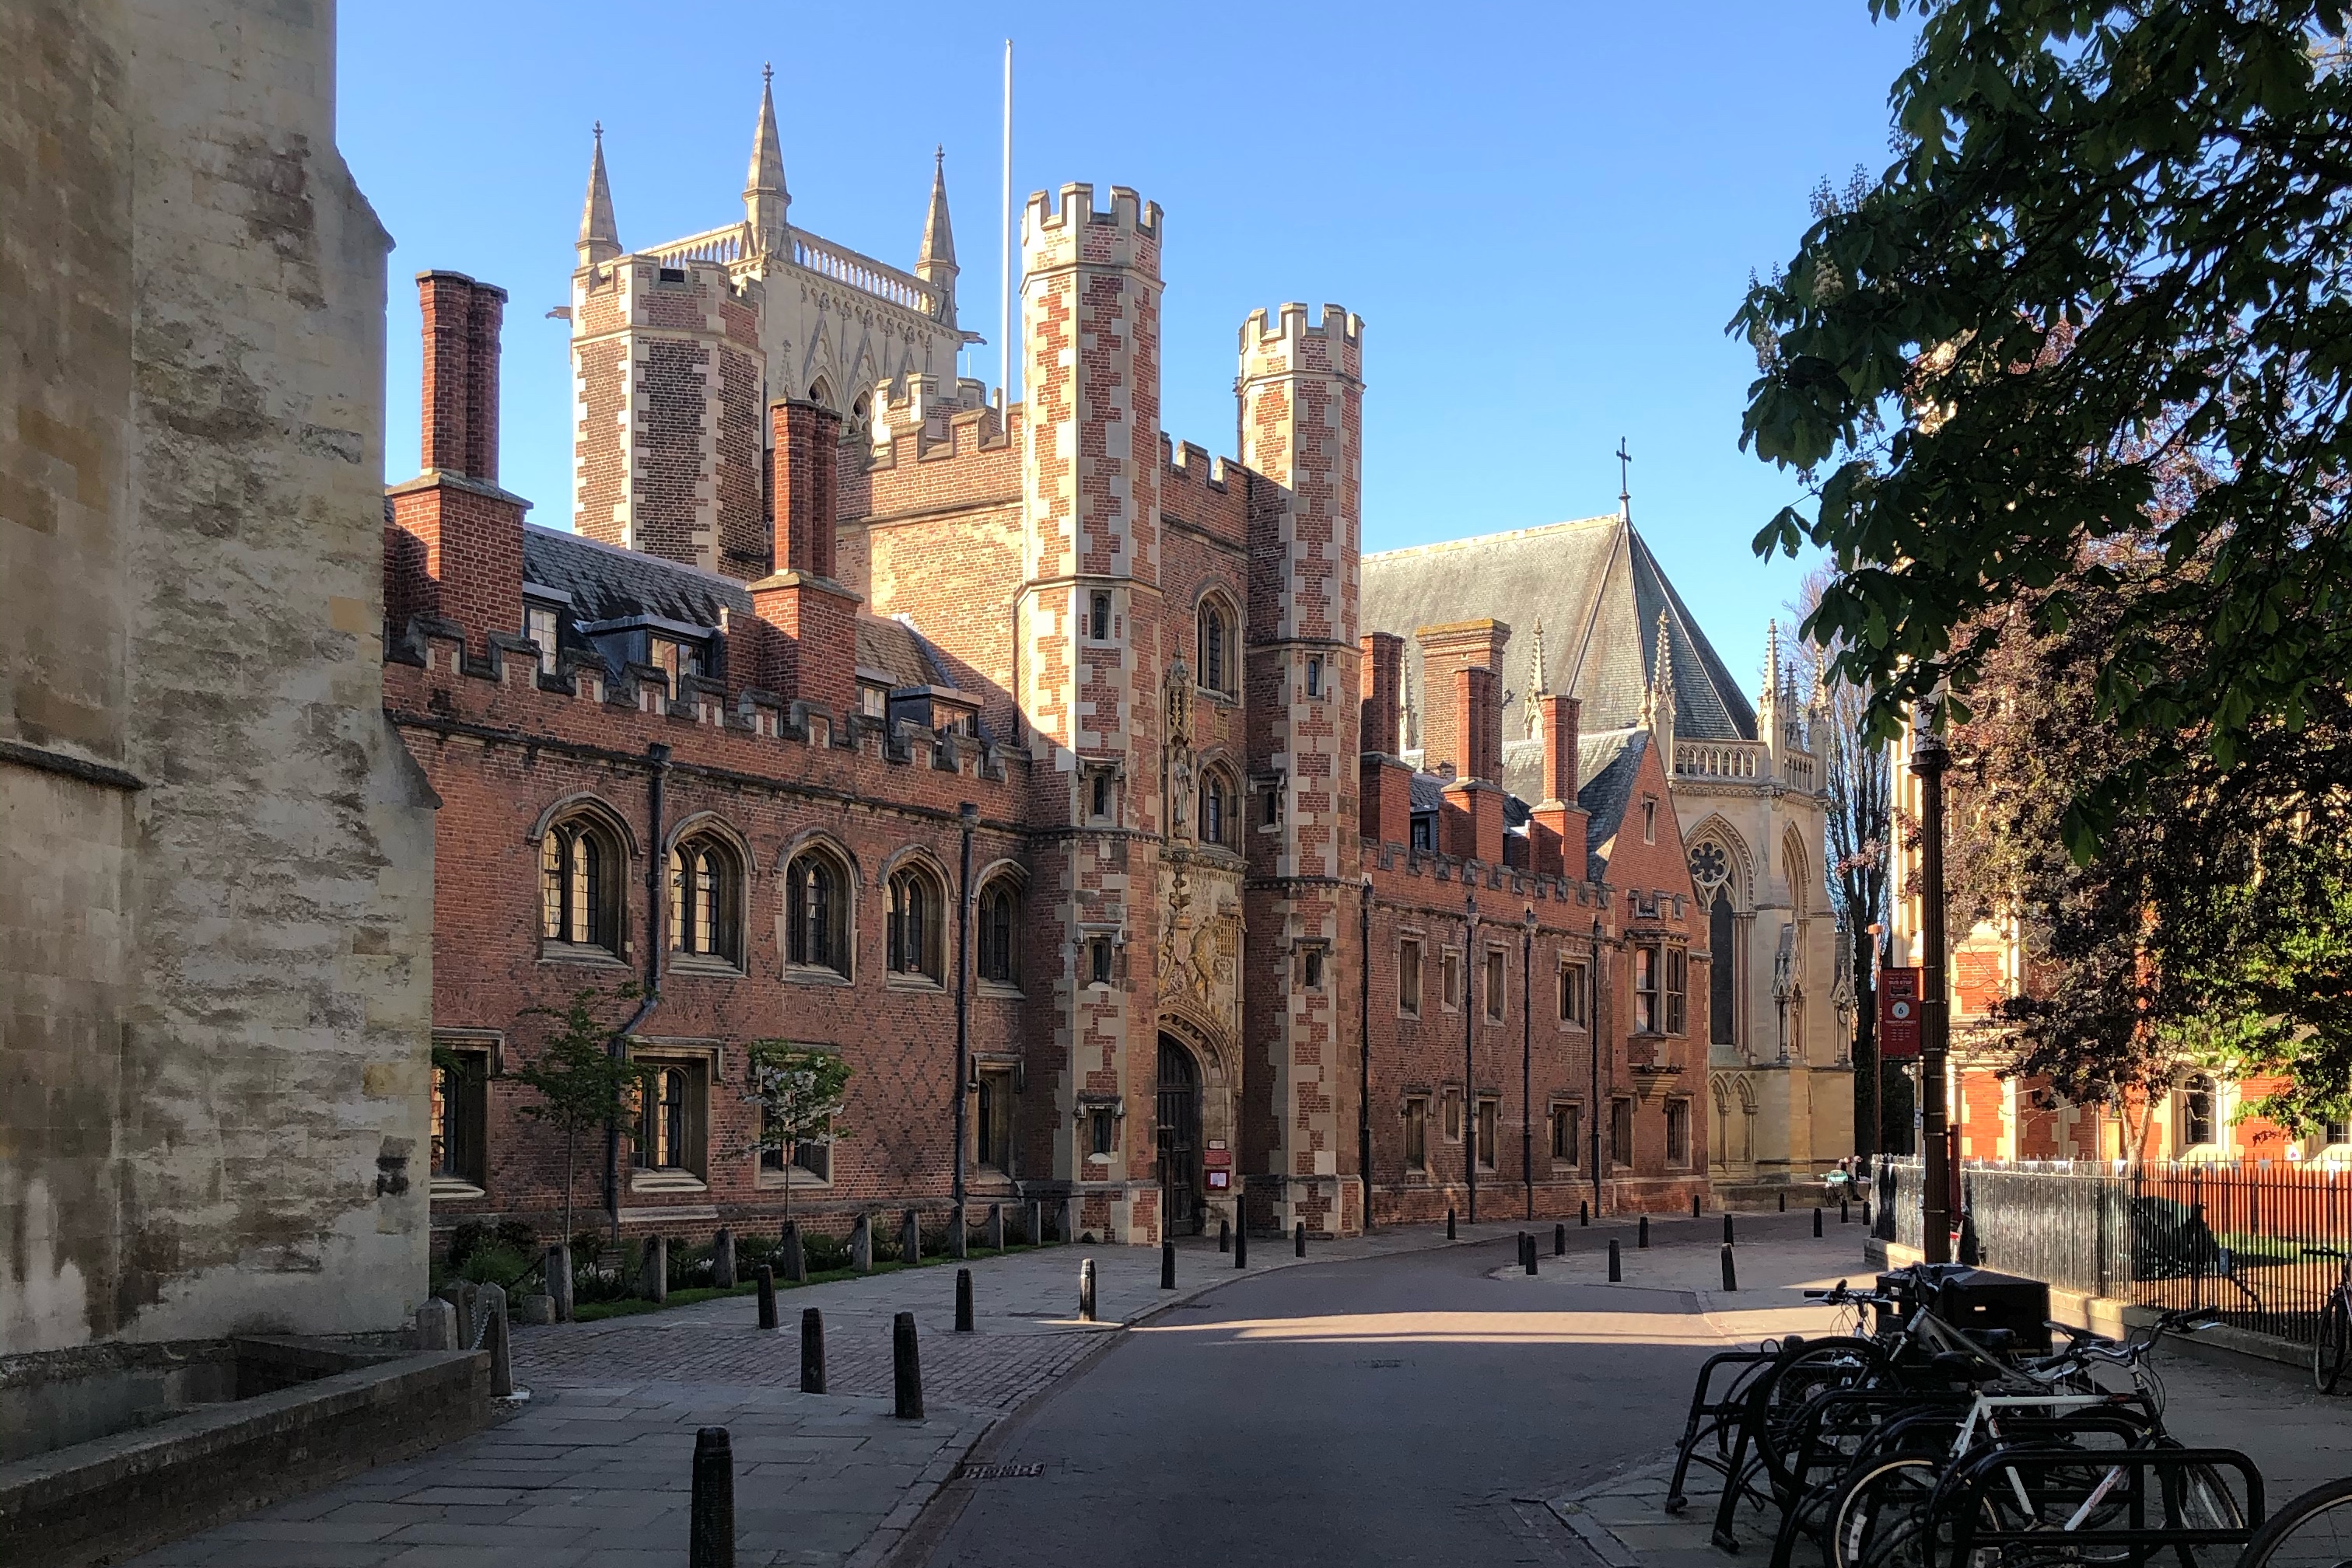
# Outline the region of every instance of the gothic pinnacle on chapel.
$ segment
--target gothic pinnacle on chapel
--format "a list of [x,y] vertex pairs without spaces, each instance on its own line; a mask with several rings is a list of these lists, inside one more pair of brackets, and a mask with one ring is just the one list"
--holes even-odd
[[762,94],[743,197],[754,251],[760,254],[776,254],[783,251],[791,198],[786,185],[772,93],[772,66],[763,66]]
[[592,267],[610,260],[622,254],[602,146],[601,120],[593,128],[594,141],[591,171],[577,243],[580,265]]
[[935,148],[934,179],[930,193],[921,246],[914,273],[939,290],[942,300],[942,319],[953,322],[955,281],[960,270],[956,259],[943,170],[944,146]]

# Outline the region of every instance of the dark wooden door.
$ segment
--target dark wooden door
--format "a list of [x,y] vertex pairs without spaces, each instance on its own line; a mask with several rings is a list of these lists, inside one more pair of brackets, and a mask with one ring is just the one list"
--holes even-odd
[[1159,1043],[1157,1110],[1160,1175],[1168,1233],[1200,1234],[1205,1226],[1205,1207],[1201,1193],[1200,1085],[1197,1068],[1188,1049],[1163,1035]]

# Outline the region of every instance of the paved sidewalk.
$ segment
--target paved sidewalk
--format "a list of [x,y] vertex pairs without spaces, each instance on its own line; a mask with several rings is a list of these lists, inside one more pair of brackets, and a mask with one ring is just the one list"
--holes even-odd
[[[1209,1239],[1179,1246],[1179,1290],[1160,1290],[1158,1248],[1080,1245],[972,1258],[977,1332],[953,1333],[954,1264],[780,1291],[781,1332],[758,1330],[755,1297],[727,1298],[648,1314],[515,1331],[516,1381],[531,1393],[511,1418],[473,1436],[135,1558],[131,1568],[233,1563],[237,1568],[650,1568],[683,1561],[695,1429],[727,1426],[734,1445],[740,1564],[867,1565],[881,1561],[992,1425],[1134,1324],[1242,1276]],[[891,1415],[890,1321],[902,1310],[917,1314],[928,1420],[900,1423]],[[1311,1245],[1307,1264],[1446,1246],[1440,1226]],[[799,1312],[814,1305],[825,1314],[828,1394],[798,1392]],[[1287,1243],[1253,1239],[1249,1275],[1300,1266]],[[1078,1264],[1096,1262],[1098,1322],[1076,1319]],[[1508,1239],[1511,1226],[1465,1227],[1463,1245]]]
[[[2320,1396],[2293,1370],[2204,1350],[2175,1351],[2158,1351],[2168,1429],[2185,1444],[2238,1448],[2255,1460],[2273,1509],[2305,1489],[2352,1472],[2352,1398]],[[1769,1559],[1778,1516],[1744,1504],[1736,1516],[1737,1555],[1722,1552],[1710,1541],[1721,1488],[1717,1474],[1695,1465],[1685,1484],[1689,1502],[1680,1513],[1668,1514],[1664,1506],[1674,1458],[1671,1451],[1636,1458],[1607,1479],[1554,1498],[1548,1507],[1607,1568],[1721,1568]],[[1689,1247],[1625,1254],[1628,1291],[1677,1292],[1697,1305],[1708,1331],[1727,1347],[1793,1331],[1812,1335],[1841,1331],[1835,1313],[1802,1303],[1801,1289],[1842,1277],[1861,1279],[1876,1270],[1843,1245],[1824,1253],[1790,1244],[1737,1247],[1740,1292],[1728,1296],[1719,1289],[1717,1255]],[[1556,1260],[1577,1268],[1554,1269],[1548,1255],[1542,1267],[1560,1279],[1590,1281],[1596,1269],[1576,1258]],[[1794,1560],[1799,1568],[1813,1568],[1822,1559],[1811,1542],[1801,1542]],[[1687,1402],[1687,1388],[1667,1391],[1679,1405]],[[1526,1283],[1540,1289],[1545,1275]]]

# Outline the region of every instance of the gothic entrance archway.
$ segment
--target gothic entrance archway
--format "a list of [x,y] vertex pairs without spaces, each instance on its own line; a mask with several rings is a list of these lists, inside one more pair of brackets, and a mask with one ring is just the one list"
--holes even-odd
[[1157,1114],[1161,1206],[1168,1234],[1201,1234],[1205,1227],[1206,1213],[1202,1188],[1202,1145],[1201,1130],[1202,1073],[1190,1049],[1164,1032],[1159,1036]]

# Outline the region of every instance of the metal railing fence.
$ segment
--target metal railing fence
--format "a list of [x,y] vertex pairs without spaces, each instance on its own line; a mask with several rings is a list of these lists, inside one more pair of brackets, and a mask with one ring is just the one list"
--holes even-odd
[[[2315,1339],[2320,1312],[2346,1269],[2346,1259],[2312,1255],[2311,1247],[2352,1251],[2352,1170],[2281,1163],[2168,1163],[2123,1168],[2102,1162],[1966,1162],[1961,1173],[1964,1209],[1972,1219],[1983,1266],[2046,1281],[2055,1288],[2161,1310],[2211,1308],[2231,1325],[2307,1346]],[[1914,1248],[1923,1246],[1920,1161],[1883,1155],[1874,1178],[1880,1236]]]

